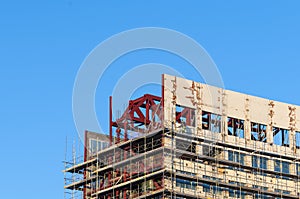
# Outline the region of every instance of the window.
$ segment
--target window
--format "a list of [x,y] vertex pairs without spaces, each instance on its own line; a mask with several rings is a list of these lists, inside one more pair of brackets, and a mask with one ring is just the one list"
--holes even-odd
[[194,176],[197,174],[189,172],[182,170],[176,170],[176,174],[177,172],[185,175]]
[[[290,193],[290,191],[282,190],[278,189],[274,189],[274,191],[281,194],[285,194],[289,195]],[[281,197],[276,197],[276,199],[281,199]]]
[[179,179],[181,178],[176,178],[176,186],[178,187],[190,189],[195,190],[196,188],[196,182],[191,181],[187,180]]
[[227,121],[228,127],[228,135],[232,135],[237,137],[244,138],[244,120],[228,117]]
[[202,185],[203,187],[203,192],[209,193],[210,191],[210,185],[208,184],[204,184]]
[[103,142],[102,140],[102,149],[101,147],[102,150],[109,147],[109,143],[107,142]]
[[275,160],[274,165],[274,171],[279,172],[281,172],[281,165],[279,160]]
[[[229,189],[229,196],[231,197],[244,199],[246,195],[245,192],[243,192],[239,190]],[[233,184],[239,186],[246,186],[246,184],[244,183],[237,182],[233,181],[229,181],[230,184]]]
[[91,149],[91,153],[95,153],[100,150],[101,146],[101,142],[96,141],[98,140],[91,139],[91,143],[90,147]]
[[261,157],[260,160],[260,167],[263,169],[267,169],[267,165],[268,159],[263,157]]
[[290,163],[286,162],[282,162],[282,172],[288,174],[289,174],[289,171]]
[[287,129],[283,129],[278,127],[273,127],[273,142],[275,145],[284,146],[289,146],[289,131]]
[[221,149],[211,146],[203,145],[202,148],[202,154],[207,156],[214,157],[220,154],[222,151]]
[[259,166],[257,165],[259,165],[258,161],[258,157],[256,156],[252,156],[252,167],[255,168],[259,168]]
[[288,162],[277,160],[275,160],[274,163],[274,171],[279,172],[286,173],[284,174],[289,174],[290,172],[290,163]]
[[177,140],[176,143],[176,149],[185,151],[189,152],[196,153],[196,144],[192,142],[193,143],[182,140]]
[[[254,197],[256,199],[270,199],[274,198],[272,196],[268,196],[264,194],[256,193],[255,192]],[[261,190],[267,191],[268,189],[268,187],[265,187],[256,185],[252,185],[252,187],[256,189]],[[260,192],[259,190],[258,192]]]
[[218,181],[218,182],[223,180],[221,178],[211,177],[212,176],[203,175],[203,179],[209,179],[214,181]]
[[209,130],[216,133],[220,133],[221,131],[221,115],[219,115],[204,111],[202,111],[202,129]]
[[296,132],[295,136],[296,144],[296,148],[300,149],[300,132]]
[[211,187],[212,193],[216,195],[220,195],[222,192],[222,188],[218,186],[212,186],[211,184]]
[[246,195],[245,192],[243,192],[239,190],[229,189],[229,197],[239,198],[244,199]]
[[264,142],[268,141],[267,140],[267,136],[266,131],[267,127],[266,125],[257,123],[251,122],[251,140],[259,141]]
[[228,160],[231,161],[239,163],[242,165],[244,165],[245,154],[237,152],[238,151],[230,151],[229,149],[228,154]]
[[176,106],[176,121],[184,126],[190,126],[195,127],[195,109],[190,108],[177,105]]
[[290,194],[290,191],[287,191],[278,189],[274,189],[275,192],[285,194]]
[[300,175],[300,163],[296,163],[296,175]]
[[[207,184],[203,184],[202,187],[203,185],[203,191],[208,193],[217,194],[221,194],[223,190],[221,187]],[[205,179],[208,179],[214,181],[221,181],[222,179],[214,177],[210,177],[210,176],[203,175],[204,180]]]
[[90,150],[92,154],[93,154],[108,147],[109,145],[109,143],[107,142],[101,141],[94,139],[90,139]]
[[268,159],[264,157],[252,156],[252,167],[254,168],[267,169],[267,163]]

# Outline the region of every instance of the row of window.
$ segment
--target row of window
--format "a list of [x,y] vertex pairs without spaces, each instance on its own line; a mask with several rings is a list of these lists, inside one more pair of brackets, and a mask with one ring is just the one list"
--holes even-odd
[[[240,190],[238,190],[230,189],[217,186],[204,183],[199,183],[199,185],[203,187],[203,192],[210,193],[216,195],[221,195],[223,190],[224,191],[228,191],[229,193],[229,197],[242,198],[242,199],[246,197],[246,195],[250,194]],[[193,190],[196,190],[197,183],[193,181],[183,180],[185,179],[176,178],[176,186],[181,188],[185,188]],[[270,196],[259,193],[253,193],[254,198],[268,199],[275,198],[272,196]],[[277,193],[284,194],[292,194],[290,193],[292,192],[284,190],[277,189],[273,190]],[[229,181],[230,184],[238,186],[246,186],[246,184],[244,183],[237,182],[233,181]],[[268,187],[264,187],[256,185],[252,185],[253,188],[266,191],[268,190]],[[203,176],[203,178],[211,180],[217,181],[220,179],[216,179],[213,177],[207,176]]]
[[[290,171],[291,163],[289,162],[278,160],[274,160],[274,171],[287,174],[290,174]],[[252,156],[252,167],[255,168],[264,169],[268,169],[268,161],[270,161],[270,159],[263,157],[257,156],[253,155],[255,156]],[[246,154],[240,153],[236,151],[228,151],[228,160],[239,163],[242,165],[245,165],[245,160]],[[300,163],[296,163],[296,175],[300,175]]]
[[[220,115],[205,111],[202,111],[202,129],[211,131],[217,133],[221,133],[221,123],[222,119]],[[241,138],[245,138],[244,130],[245,128],[244,123],[246,122],[242,119],[240,119],[231,117],[227,117],[228,136],[229,135],[235,136]],[[272,131],[273,135],[273,144],[281,146],[289,146],[290,142],[289,137],[290,130],[277,127],[273,127]],[[251,140],[259,141],[263,142],[267,142],[267,125],[254,122],[251,122]],[[186,125],[187,126],[195,126],[195,109],[185,108],[181,107],[179,111],[185,112],[177,120],[177,121]],[[296,142],[296,147],[300,149],[300,132],[296,132],[295,138]]]
[[176,178],[176,186],[181,188],[185,188],[195,190],[197,185],[196,186],[196,182],[182,179],[178,178]]
[[[263,169],[266,170],[271,168],[268,168],[268,162],[273,161],[274,163],[274,171],[287,174],[290,174],[290,171],[292,163],[286,161],[276,160],[272,160],[266,157],[259,156],[255,155],[251,155],[251,163],[253,168]],[[245,165],[245,160],[247,155],[238,151],[236,151],[228,150],[228,160],[231,161],[238,163],[242,165]],[[219,155],[224,151],[218,148],[204,145],[202,147],[202,154],[207,156],[214,157],[218,156]],[[177,149],[186,150],[190,152],[196,153],[196,152],[194,144],[184,145],[180,142],[176,142],[176,147]],[[295,166],[296,171],[295,173],[300,176],[300,163],[296,163]],[[184,169],[185,165],[184,162],[185,161],[180,159],[179,166],[180,164],[180,168]]]
[[104,149],[109,147],[109,143],[106,141],[101,141],[94,139],[90,139],[90,150],[91,154],[93,154]]

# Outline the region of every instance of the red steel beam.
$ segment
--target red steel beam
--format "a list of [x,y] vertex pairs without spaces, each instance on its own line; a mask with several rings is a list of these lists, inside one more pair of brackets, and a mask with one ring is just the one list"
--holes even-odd
[[[145,128],[141,128],[152,124],[153,127],[158,126],[162,127],[163,115],[163,91],[162,93],[162,97],[146,94],[143,96],[133,100],[129,100],[128,106],[125,111],[120,118],[115,121],[112,121],[112,98],[110,95],[109,103],[110,123],[109,131],[109,135],[110,143],[113,144],[112,128],[115,127],[117,128],[116,133],[117,142],[121,141],[120,137],[121,133],[125,141],[128,140],[128,130],[139,132],[144,132]],[[192,109],[188,108],[184,108],[181,112],[176,112],[176,121],[180,123],[182,117],[186,118],[186,125],[191,125]],[[159,118],[159,121],[156,121],[156,118]],[[164,89],[164,85],[162,85],[162,89]],[[120,130],[121,130],[122,128],[122,134]],[[164,78],[164,76],[161,77]]]

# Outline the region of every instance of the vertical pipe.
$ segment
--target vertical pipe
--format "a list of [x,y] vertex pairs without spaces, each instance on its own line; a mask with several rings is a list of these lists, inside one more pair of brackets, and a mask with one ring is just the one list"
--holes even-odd
[[116,130],[116,143],[120,143],[120,137],[121,129],[118,127]]
[[126,190],[125,188],[123,191],[123,199],[127,199]]
[[[87,135],[88,131],[86,130],[84,134],[84,161],[85,163],[88,159],[87,154],[88,156],[88,150],[87,152],[88,148],[88,144]],[[84,185],[83,194],[83,199],[86,199],[86,188]],[[84,170],[84,178],[85,180],[87,176],[86,174],[86,170]]]
[[108,187],[111,187],[111,181],[112,171],[109,171],[108,174]]
[[119,199],[119,190],[116,190],[116,197],[114,198]]
[[112,139],[113,141],[112,136],[112,96],[110,96],[109,99],[109,141],[111,147],[112,144]]
[[171,152],[172,150],[171,155],[171,191],[172,189],[171,194],[171,198],[173,198],[174,186],[174,151],[175,153],[174,148],[174,121],[172,121],[171,134],[171,141],[172,139],[171,146]]
[[192,109],[188,108],[188,110],[186,116],[186,125],[191,126],[191,113]]
[[150,109],[149,105],[149,101],[150,100],[146,99],[146,117],[144,122],[146,126],[148,123],[147,123],[149,120],[149,109]]
[[[124,166],[123,173],[123,182],[126,182],[127,175],[126,172],[126,166]],[[128,151],[128,148],[125,148],[124,151],[124,160],[128,159],[127,158],[127,154],[130,149],[130,147]],[[125,191],[126,193],[126,190]]]
[[124,141],[127,141],[128,140],[127,127],[127,119],[124,124]]
[[160,111],[162,111],[161,115],[162,129],[164,126],[164,74],[162,74],[162,84],[161,93],[162,91],[161,96],[161,104],[162,110]]

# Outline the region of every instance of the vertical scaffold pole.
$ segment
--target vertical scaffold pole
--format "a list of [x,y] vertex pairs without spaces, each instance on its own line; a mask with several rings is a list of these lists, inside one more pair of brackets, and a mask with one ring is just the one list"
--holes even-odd
[[109,141],[111,147],[112,144],[112,139],[113,141],[112,134],[112,96],[110,96],[109,99]]

